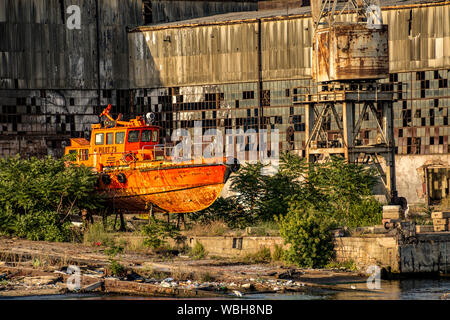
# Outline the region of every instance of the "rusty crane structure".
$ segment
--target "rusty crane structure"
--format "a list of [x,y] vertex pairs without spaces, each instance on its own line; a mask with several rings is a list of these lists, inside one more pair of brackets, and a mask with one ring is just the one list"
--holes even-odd
[[[381,11],[377,3],[366,0],[351,0],[343,3],[337,0],[311,0],[314,31],[312,49],[312,76],[315,83],[313,88],[297,88],[293,103],[303,105],[305,109],[305,155],[309,161],[325,161],[333,155],[343,155],[350,163],[366,163],[376,166],[382,178],[387,198],[390,203],[399,203],[396,189],[395,172],[395,148],[393,134],[393,93],[382,89],[378,80],[389,76],[388,26],[382,23]],[[364,144],[360,132],[364,122],[369,120],[369,113],[375,121],[377,128],[377,135],[374,144]],[[330,132],[331,122],[337,131]]]

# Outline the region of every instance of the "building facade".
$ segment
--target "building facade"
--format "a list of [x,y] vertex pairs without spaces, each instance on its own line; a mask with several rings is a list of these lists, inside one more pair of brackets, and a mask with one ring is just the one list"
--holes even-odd
[[[293,103],[297,95],[315,90],[311,77],[311,43],[313,31],[310,7],[286,1],[286,5],[259,4],[255,1],[230,1],[229,5],[206,1],[76,0],[36,0],[30,1],[0,0],[0,155],[9,156],[19,153],[24,156],[48,154],[60,155],[69,137],[88,137],[90,124],[99,121],[97,116],[108,103],[113,104],[113,113],[124,113],[126,117],[152,112],[156,114],[156,123],[165,128],[164,136],[169,137],[173,129],[184,128],[193,131],[194,121],[201,121],[203,128],[273,130],[278,129],[280,134],[280,150],[303,154],[305,139],[305,115],[302,107]],[[384,90],[394,92],[394,103],[397,186],[400,196],[406,197],[410,203],[428,204],[441,201],[449,195],[450,162],[448,157],[450,150],[448,112],[450,104],[450,1],[381,1],[383,22],[389,25],[390,77],[382,80]],[[77,3],[81,8],[82,30],[66,29],[68,5]],[[359,133],[364,144],[376,143],[376,125],[368,112],[366,123]],[[330,121],[328,134],[332,136],[338,130]],[[343,14],[340,18],[344,21],[353,19],[352,14]]]

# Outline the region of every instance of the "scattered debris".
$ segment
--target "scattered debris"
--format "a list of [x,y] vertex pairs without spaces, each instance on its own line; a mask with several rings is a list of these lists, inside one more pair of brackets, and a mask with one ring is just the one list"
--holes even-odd
[[82,292],[87,292],[95,290],[104,286],[104,281],[99,281],[90,285],[88,285],[82,288],[81,289]]
[[236,290],[233,290],[233,294],[239,297],[242,297],[244,295],[242,293]]

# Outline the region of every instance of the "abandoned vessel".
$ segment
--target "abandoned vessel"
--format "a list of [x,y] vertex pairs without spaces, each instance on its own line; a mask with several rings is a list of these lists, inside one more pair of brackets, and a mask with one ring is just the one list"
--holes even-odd
[[160,127],[146,124],[143,118],[139,116],[129,121],[120,121],[121,115],[115,120],[110,115],[110,104],[99,117],[105,116],[106,120],[102,123],[92,125],[90,141],[83,138],[72,138],[70,146],[65,148],[65,154],[70,156],[71,162],[90,167],[99,174],[98,192],[110,199],[115,208],[131,212],[141,212],[151,210],[169,213],[188,213],[202,210],[210,206],[218,197],[231,172],[237,170],[236,166],[228,166],[223,159],[203,159],[180,162],[174,161],[167,151],[171,149],[166,146],[159,144]]

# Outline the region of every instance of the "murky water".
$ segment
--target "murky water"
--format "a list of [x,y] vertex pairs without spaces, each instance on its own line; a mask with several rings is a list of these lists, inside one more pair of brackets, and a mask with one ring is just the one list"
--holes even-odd
[[[343,291],[315,289],[306,293],[278,294],[249,294],[239,298],[230,296],[231,299],[260,299],[283,300],[316,300],[320,299],[327,300],[440,300],[444,294],[450,294],[450,279],[442,279],[438,280],[426,279],[424,280],[411,279],[407,280],[381,281],[381,288],[377,290],[368,290],[365,282],[360,282],[342,283],[336,286]],[[7,298],[7,299],[46,300],[58,300],[62,299],[67,300],[77,299],[98,300],[146,300],[167,299],[169,298],[127,296],[119,295],[106,295],[92,294],[88,295],[74,294],[68,294],[65,295],[22,297]]]

